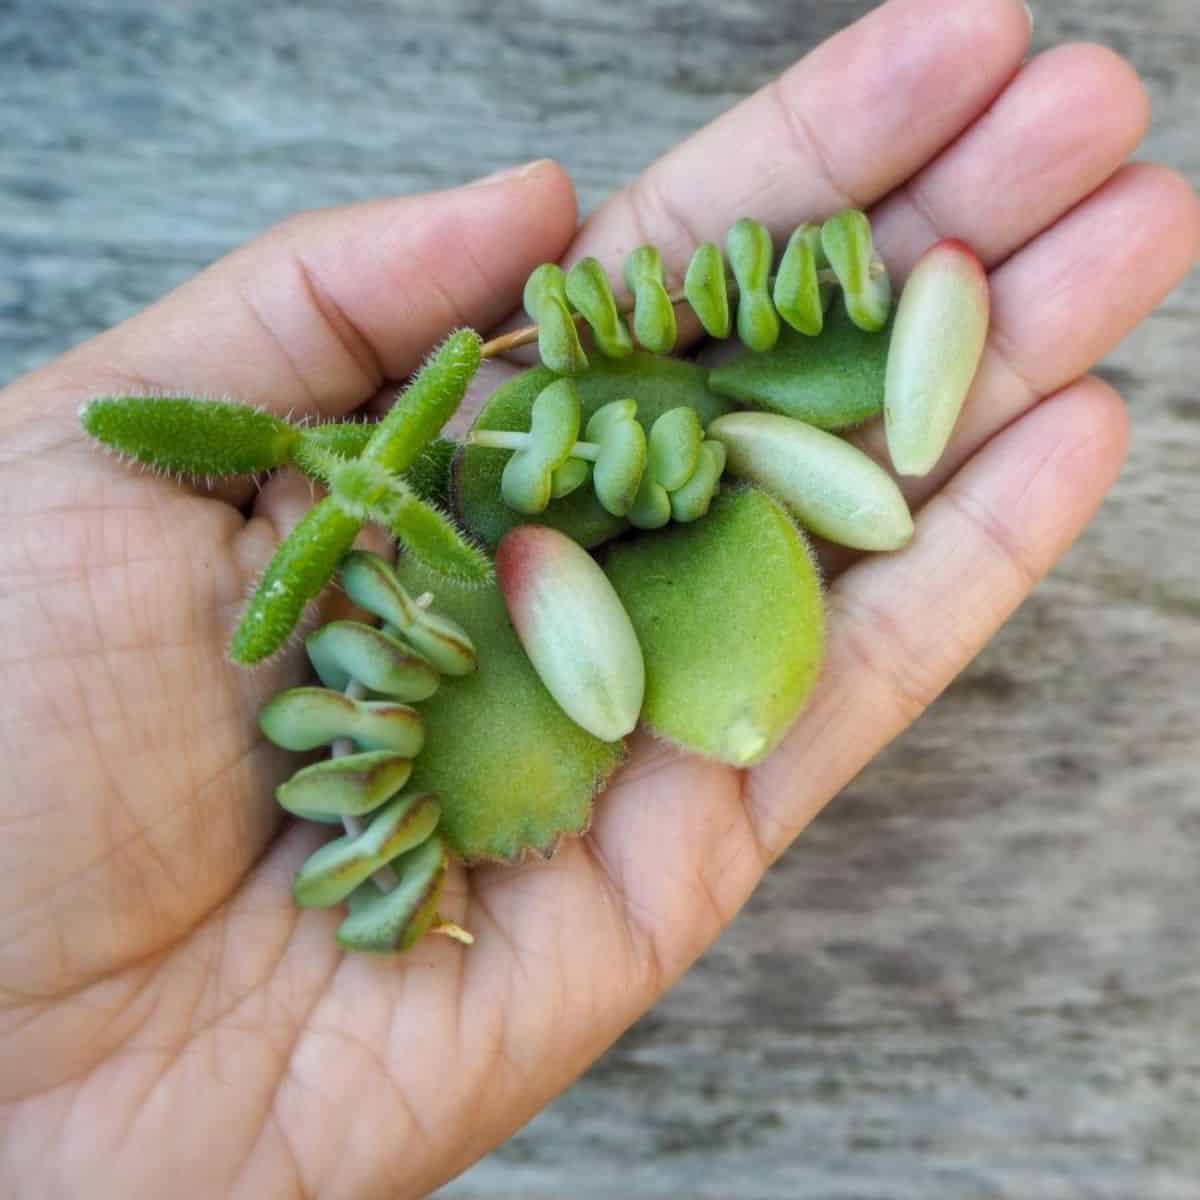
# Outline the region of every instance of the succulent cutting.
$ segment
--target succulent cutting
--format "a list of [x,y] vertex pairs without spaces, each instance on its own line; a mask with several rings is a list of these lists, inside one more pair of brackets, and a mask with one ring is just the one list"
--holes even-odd
[[[319,685],[290,688],[263,705],[258,724],[269,741],[298,754],[329,747],[328,757],[302,765],[275,793],[294,818],[342,826],[342,834],[313,853],[294,879],[297,904],[349,907],[337,938],[348,950],[403,951],[431,931],[471,940],[437,911],[448,862],[515,861],[587,830],[593,808],[638,725],[688,751],[746,768],[772,752],[804,707],[821,670],[825,627],[819,573],[808,534],[863,551],[900,551],[914,533],[911,513],[891,473],[840,435],[882,414],[894,471],[924,475],[942,455],[977,370],[988,328],[987,274],[961,242],[938,243],[919,260],[893,309],[893,286],[864,213],[847,210],[776,241],[765,225],[743,218],[717,243],[697,246],[675,291],[659,250],[642,245],[626,258],[621,296],[595,258],[533,271],[523,297],[533,324],[486,341],[472,329],[452,333],[378,422],[301,425],[231,402],[172,396],[100,396],[82,409],[82,426],[102,445],[155,470],[201,479],[299,469],[327,492],[280,544],[232,634],[230,660],[247,667],[286,652],[311,605],[334,579],[369,620],[336,620],[309,632],[303,644]],[[541,361],[494,392],[460,441],[441,436],[484,360],[536,342]],[[684,304],[710,339],[738,338],[742,352],[712,369],[673,354]],[[353,547],[366,522],[382,527],[396,544],[396,563]]]

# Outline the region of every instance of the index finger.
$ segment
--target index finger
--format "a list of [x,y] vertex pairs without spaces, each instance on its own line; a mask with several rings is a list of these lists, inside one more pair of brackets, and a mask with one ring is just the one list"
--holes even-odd
[[648,243],[659,247],[672,282],[680,282],[690,256],[700,241],[723,240],[726,229],[741,216],[752,215],[779,237],[802,219],[818,219],[844,207],[867,208],[898,186],[955,139],[988,107],[1018,68],[1028,47],[1031,29],[1028,8],[1019,0],[891,0],[818,47],[785,73],[651,165],[635,182],[609,200],[585,224],[568,254],[571,260],[593,255],[611,269],[635,246]]

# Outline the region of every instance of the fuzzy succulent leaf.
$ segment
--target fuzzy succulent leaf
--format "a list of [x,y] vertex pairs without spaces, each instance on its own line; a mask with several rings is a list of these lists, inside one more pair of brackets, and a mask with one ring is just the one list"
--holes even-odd
[[538,678],[512,628],[502,596],[494,585],[473,590],[439,582],[428,570],[405,558],[395,568],[400,581],[412,595],[436,588],[438,607],[470,631],[479,655],[480,671],[448,683],[420,707],[426,730],[425,746],[415,764],[410,788],[438,793],[444,811],[439,831],[457,854],[468,861],[519,858],[526,851],[549,853],[563,834],[582,832],[589,823],[593,797],[623,756],[621,743],[607,743],[586,732],[564,714]]
[[364,459],[378,463],[391,472],[402,473],[408,470],[458,409],[481,362],[482,339],[473,329],[461,329],[452,334],[428,360],[378,425],[362,454]]
[[391,503],[379,512],[378,517],[408,552],[444,578],[469,586],[480,586],[490,581],[493,575],[492,561],[486,553],[461,531],[450,517],[411,495],[398,502]]
[[266,411],[235,403],[164,396],[107,396],[90,401],[79,413],[84,431],[104,445],[139,462],[176,474],[204,477],[234,476],[267,472],[286,464],[301,433],[296,427]]
[[[376,429],[376,422],[354,421],[350,422],[330,422],[300,428],[291,462],[303,472],[322,482],[328,482],[325,470],[330,461],[359,458]],[[335,456],[333,460],[327,456]]]
[[823,656],[824,626],[819,578],[811,550],[782,507],[758,489],[740,488],[720,495],[703,522],[675,526],[654,535],[613,545],[605,567],[631,619],[645,658],[646,690],[642,719],[659,735],[694,752],[741,767],[760,761],[777,745],[804,706],[816,680]]
[[[454,509],[465,527],[492,548],[509,529],[530,521],[560,529],[584,545],[595,546],[621,533],[627,523],[604,509],[591,488],[580,488],[534,517],[523,516],[505,505],[499,489],[506,456],[488,448],[465,446],[455,458],[452,475]],[[637,402],[638,418],[648,428],[666,411],[682,406],[693,408],[703,425],[734,407],[707,387],[707,370],[682,360],[636,352],[625,360],[598,359],[591,369],[573,381],[579,396],[584,422],[601,407],[614,400],[630,398]],[[556,377],[547,368],[539,367],[522,373],[496,391],[484,406],[475,423],[475,429],[523,432],[530,428],[530,415],[535,399]]]
[[231,661],[241,665],[250,665],[269,659],[286,644],[309,603],[317,597],[331,579],[341,558],[349,549],[362,526],[362,521],[345,512],[332,498],[326,498],[310,510],[276,550],[239,622],[230,649]]
[[882,412],[890,332],[865,332],[851,321],[840,299],[833,301],[819,336],[807,336],[785,326],[775,347],[766,353],[745,353],[713,369],[709,380],[711,389],[745,406],[773,411],[832,432],[856,427]]
[[398,877],[398,884],[388,892],[381,891],[373,881],[366,881],[350,895],[350,914],[339,928],[336,941],[349,950],[382,953],[402,952],[412,947],[427,933],[434,923],[444,886],[449,861],[445,845],[435,834],[417,847],[394,861],[392,867]]

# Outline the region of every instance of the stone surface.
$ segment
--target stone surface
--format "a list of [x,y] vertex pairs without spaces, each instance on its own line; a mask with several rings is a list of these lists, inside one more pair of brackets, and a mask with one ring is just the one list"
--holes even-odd
[[[1184,1200],[1200,1194],[1200,959],[1196,944],[1200,830],[1200,559],[1194,523],[1200,504],[1200,278],[1195,277],[1105,365],[1132,405],[1136,437],[1125,478],[1083,542],[950,692],[843,795],[774,870],[739,921],[668,998],[528,1129],[444,1191],[446,1198],[663,1196],[915,1200],[932,1196]],[[573,171],[587,209],[667,147],[770,77],[810,45],[871,7],[860,0],[643,0],[639,3],[273,0],[168,6],[147,0],[0,0],[0,383],[125,317],[274,220],[302,208],[454,183],[512,162],[552,154]],[[1147,78],[1157,113],[1144,153],[1200,176],[1200,32],[1194,0],[1041,0],[1037,43],[1093,37],[1128,55]]]

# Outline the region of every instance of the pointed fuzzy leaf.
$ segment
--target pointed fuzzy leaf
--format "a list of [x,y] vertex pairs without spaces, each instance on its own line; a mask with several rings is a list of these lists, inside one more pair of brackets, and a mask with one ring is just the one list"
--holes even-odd
[[480,670],[461,679],[449,680],[420,708],[426,731],[425,747],[415,763],[410,788],[437,793],[444,810],[439,830],[456,853],[468,861],[519,858],[526,850],[549,853],[563,834],[582,832],[589,823],[593,797],[622,757],[622,746],[593,737],[565,715],[539,680],[510,623],[504,601],[494,584],[477,590],[438,584],[431,573],[405,558],[396,566],[400,582],[414,595],[436,586],[439,607],[470,631],[479,655]]
[[987,340],[990,312],[990,294],[986,271],[976,255],[962,242],[947,239],[933,246],[919,259],[906,283],[898,305],[887,368],[885,410],[886,437],[892,463],[901,475],[924,476],[936,465],[948,443],[979,366]]
[[859,549],[882,551],[899,549],[908,543],[913,533],[912,519],[903,496],[892,477],[871,458],[841,438],[775,413],[733,413],[712,423],[708,434],[726,445],[729,473],[758,485],[783,502],[804,527],[832,541]]
[[474,330],[462,329],[453,333],[427,361],[382,420],[363,452],[362,458],[378,463],[391,472],[402,473],[409,469],[457,410],[481,362],[482,340]]
[[448,857],[442,840],[435,835],[394,862],[393,867],[399,877],[399,884],[387,893],[382,892],[371,882],[364,883],[351,897],[351,912],[338,929],[337,942],[346,949],[379,953],[402,952],[412,947],[428,932],[436,917],[448,867]]
[[328,455],[336,456],[336,460],[356,459],[361,455],[377,428],[377,422],[354,421],[350,422],[329,422],[300,428],[292,459],[293,464],[310,476],[327,483],[329,478],[323,473]]
[[715,391],[743,405],[770,410],[829,431],[855,428],[883,410],[884,384],[890,337],[889,331],[867,333],[852,323],[840,300],[834,300],[820,334],[812,338],[785,327],[775,348],[763,354],[745,353],[711,371],[710,386]]
[[443,578],[468,586],[481,586],[492,580],[493,570],[490,557],[459,529],[450,517],[412,495],[402,501],[389,504],[379,515],[391,533],[403,546],[405,550]]
[[367,828],[357,836],[344,836],[324,845],[308,858],[298,871],[293,884],[293,896],[303,907],[328,907],[339,903],[375,872],[399,856],[419,846],[433,834],[440,816],[440,808],[435,797],[427,794],[411,794],[397,797],[375,814]]
[[80,412],[81,425],[97,441],[137,461],[173,473],[204,477],[265,473],[287,463],[300,434],[299,429],[263,410],[228,402],[161,396],[108,396],[90,401]]
[[757,489],[741,488],[718,496],[705,520],[614,545],[607,554],[606,569],[629,614],[645,657],[646,691],[642,717],[655,733],[699,754],[742,767],[762,760],[781,740],[806,703],[819,672],[824,646],[823,611],[817,570],[807,544],[780,505]]
[[309,818],[315,813],[338,818],[344,815],[361,815],[373,811],[401,789],[411,774],[412,762],[410,758],[390,751],[370,751],[326,759],[301,769],[276,789],[276,798],[281,807],[297,815]]
[[353,620],[340,620],[327,623],[307,637],[306,648],[309,658],[324,686],[340,691],[345,690],[352,679],[356,679],[370,691],[406,702],[420,701],[435,693],[439,684],[439,675],[426,661],[410,652],[406,645],[377,628]]
[[644,691],[644,664],[631,623],[607,577],[588,552],[562,533],[543,526],[528,525],[509,531],[497,549],[497,577],[514,629],[540,679],[564,713],[595,736],[612,743],[631,733],[636,725]]
[[230,660],[241,665],[251,665],[268,659],[286,644],[309,603],[317,597],[332,577],[340,560],[350,547],[363,523],[343,511],[332,498],[327,498],[312,508],[278,547],[239,622],[230,649]]
[[[502,501],[500,486],[505,456],[490,449],[467,446],[456,456],[452,476],[455,511],[465,527],[477,535],[486,545],[493,548],[508,529],[530,522],[558,528],[582,544],[593,547],[617,535],[626,527],[626,522],[604,510],[591,488],[580,488],[533,518],[516,513]],[[598,359],[591,369],[573,381],[579,396],[584,423],[603,405],[629,397],[636,401],[639,420],[648,428],[667,410],[682,406],[693,407],[703,425],[733,407],[730,401],[714,394],[706,385],[708,371],[690,362],[636,352],[625,360]],[[516,377],[493,394],[477,418],[474,429],[524,432],[530,428],[530,412],[536,396],[556,377],[546,368],[535,368]]]

